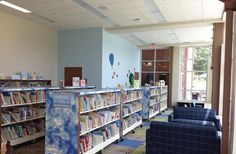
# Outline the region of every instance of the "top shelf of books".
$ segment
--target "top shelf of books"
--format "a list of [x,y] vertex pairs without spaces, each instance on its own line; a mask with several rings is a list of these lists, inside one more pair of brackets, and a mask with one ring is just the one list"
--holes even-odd
[[17,80],[5,79],[1,79],[0,82],[0,87],[30,87],[34,86],[32,87],[37,86],[50,86],[51,84],[51,80]]

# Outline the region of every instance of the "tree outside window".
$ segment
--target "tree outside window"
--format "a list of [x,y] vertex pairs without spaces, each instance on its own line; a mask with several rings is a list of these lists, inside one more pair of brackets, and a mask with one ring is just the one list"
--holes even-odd
[[186,47],[181,49],[181,61],[180,65],[181,71],[180,79],[181,83],[179,99],[182,100],[195,100],[204,102],[206,101],[207,93],[207,81],[208,73],[207,75],[208,69],[208,60],[211,56],[211,47]]

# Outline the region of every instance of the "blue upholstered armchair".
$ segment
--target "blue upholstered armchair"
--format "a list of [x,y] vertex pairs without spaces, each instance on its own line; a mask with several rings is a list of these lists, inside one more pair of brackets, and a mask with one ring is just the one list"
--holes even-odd
[[201,125],[212,126],[216,127],[216,128],[219,132],[221,129],[220,119],[216,116],[216,112],[214,109],[198,108],[191,107],[187,108],[183,107],[174,107],[173,110],[173,114],[170,115],[168,119],[169,119],[169,122],[184,123]]
[[147,130],[146,135],[146,153],[149,154],[220,154],[221,138],[221,133],[214,127],[198,125],[187,124],[183,123],[167,122],[162,122],[152,121],[150,125],[150,129]]

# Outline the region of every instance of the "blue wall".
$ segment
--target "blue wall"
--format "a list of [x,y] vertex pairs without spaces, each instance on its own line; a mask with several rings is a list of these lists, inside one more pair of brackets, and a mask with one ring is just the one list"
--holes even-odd
[[99,88],[101,87],[101,80],[102,74],[101,70],[102,66],[102,35],[103,31],[102,28],[89,28],[91,29],[69,30],[65,30],[59,31],[58,36],[58,80],[63,80],[64,78],[64,67],[78,67],[82,66],[83,68],[83,78],[87,78],[89,86],[90,85],[94,85]]
[[[119,84],[122,86],[130,86],[128,77],[130,73],[134,73],[134,68],[136,72],[140,72],[140,49],[139,49],[132,43],[116,34],[111,34],[105,31],[103,31],[103,39],[102,70],[102,86],[103,88],[110,87],[115,87]],[[112,67],[109,60],[109,54],[113,52],[114,58],[114,63]]]

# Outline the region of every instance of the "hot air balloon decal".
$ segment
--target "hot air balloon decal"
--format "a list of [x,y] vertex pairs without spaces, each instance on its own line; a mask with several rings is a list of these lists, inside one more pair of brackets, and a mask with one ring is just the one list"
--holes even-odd
[[134,88],[132,87],[134,87],[134,77],[133,73],[130,73],[129,78],[130,87]]
[[114,60],[114,55],[115,54],[111,53],[109,55],[109,61],[112,68],[113,68]]

